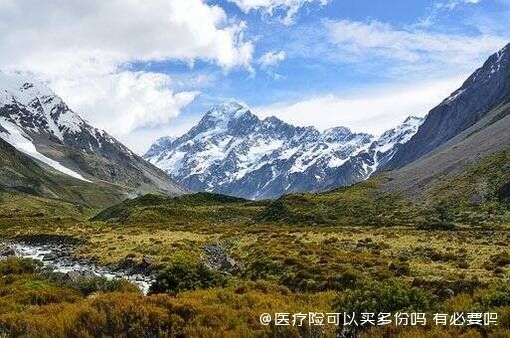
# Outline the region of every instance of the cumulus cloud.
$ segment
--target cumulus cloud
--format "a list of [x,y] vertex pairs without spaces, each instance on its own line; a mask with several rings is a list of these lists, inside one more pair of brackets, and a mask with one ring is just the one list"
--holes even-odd
[[348,127],[355,131],[379,134],[401,122],[409,115],[423,116],[452,92],[460,86],[465,76],[427,82],[399,85],[383,88],[368,88],[360,89],[356,94],[342,95],[324,95],[305,99],[300,101],[257,107],[253,110],[262,118],[274,115],[289,123],[302,126],[314,125],[320,129],[342,126]]
[[246,66],[250,61],[253,47],[251,43],[243,40],[242,33],[246,25],[242,22],[232,23],[220,7],[207,5],[200,0],[155,0],[151,1],[95,0],[76,2],[57,0],[42,4],[36,0],[2,1],[0,9],[0,42],[2,49],[0,63],[5,67],[29,67],[46,71],[56,71],[74,64],[98,59],[115,64],[132,61],[177,59],[191,61],[197,59],[213,61],[226,68],[238,66]]
[[331,0],[228,0],[231,2],[235,3],[240,9],[246,13],[250,12],[252,10],[262,11],[266,15],[272,16],[279,12],[283,12],[284,13],[281,19],[284,24],[289,25],[294,23],[295,16],[299,10],[299,9],[308,4],[318,4],[322,6],[328,4]]
[[238,67],[250,68],[254,45],[244,38],[245,22],[231,20],[220,7],[207,4],[201,0],[154,0],[150,1],[134,0],[99,0],[79,1],[56,0],[42,3],[37,0],[2,0],[0,4],[0,68],[5,71],[19,71],[30,72],[47,81],[76,110],[92,122],[103,126],[117,136],[140,127],[164,122],[176,114],[198,94],[194,91],[173,92],[171,79],[166,75],[135,71],[126,66],[133,62],[181,60],[192,64],[196,59],[216,64],[226,70]]
[[[102,74],[89,74],[85,76],[78,74],[74,77],[63,77],[54,79],[53,84],[57,92],[64,92],[68,98],[66,102],[72,107],[78,107],[87,113],[87,118],[93,121],[96,126],[107,130],[116,135],[123,135],[131,133],[138,128],[155,126],[167,123],[170,118],[177,117],[181,109],[190,103],[199,93],[195,92],[183,92],[175,93],[172,89],[172,80],[168,75],[156,73],[121,71],[116,73]],[[88,88],[87,92],[82,90]]]
[[182,114],[176,119],[172,120],[172,123],[168,124],[163,124],[150,128],[139,128],[131,133],[119,136],[119,140],[127,144],[131,144],[131,149],[139,154],[143,154],[147,151],[157,138],[164,136],[168,136],[177,137],[182,135],[188,131],[199,122],[200,118],[195,116],[190,116],[186,114]]

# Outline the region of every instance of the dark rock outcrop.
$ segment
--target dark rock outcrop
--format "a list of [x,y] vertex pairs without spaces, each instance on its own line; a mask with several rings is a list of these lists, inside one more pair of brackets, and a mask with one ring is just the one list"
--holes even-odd
[[233,275],[239,274],[242,270],[242,265],[238,262],[229,256],[225,249],[221,245],[215,244],[209,244],[211,245],[206,245],[203,249],[205,259],[205,263],[209,268]]

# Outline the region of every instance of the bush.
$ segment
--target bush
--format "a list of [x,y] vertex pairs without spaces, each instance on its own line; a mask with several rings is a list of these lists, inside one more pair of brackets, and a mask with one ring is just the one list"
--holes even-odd
[[177,262],[172,264],[159,273],[155,281],[151,286],[150,293],[176,293],[187,290],[203,289],[215,287],[224,286],[227,284],[227,278],[220,273],[207,267],[202,263],[197,264],[181,262]]
[[339,272],[329,277],[327,283],[327,289],[332,290],[342,290],[355,287],[359,284],[364,280],[363,274],[359,271],[350,266],[342,266]]
[[115,279],[109,280],[103,277],[96,276],[87,278],[86,277],[79,280],[71,286],[86,296],[96,292],[119,292],[134,291],[138,289],[134,285],[127,281],[122,279]]
[[41,262],[30,259],[23,259],[15,257],[8,257],[8,258],[0,262],[0,275],[25,274],[29,274],[34,273],[42,266]]
[[253,280],[266,279],[274,279],[278,276],[284,274],[287,268],[283,263],[277,260],[268,257],[264,257],[256,260],[251,263],[246,267],[243,277],[249,279]]
[[71,278],[64,273],[46,273],[47,278],[63,287],[73,289],[81,293],[82,295],[87,296],[93,293],[100,292],[106,293],[111,292],[139,292],[138,288],[133,284],[126,280],[122,279],[108,279],[104,277],[92,275],[79,276],[74,276]]
[[334,308],[339,312],[358,313],[366,312],[370,313],[393,312],[399,311],[406,312],[425,312],[431,308],[433,301],[432,294],[396,281],[387,281],[385,282],[373,282],[362,285],[357,288],[344,291],[334,300]]
[[486,265],[486,268],[490,270],[494,270],[498,268],[502,268],[507,266],[510,265],[510,256],[508,252],[501,252],[499,253],[491,256]]
[[426,230],[454,230],[455,226],[453,223],[454,218],[449,207],[446,202],[442,201],[423,211],[423,222],[419,225],[419,229]]
[[501,283],[491,286],[493,287],[476,292],[474,299],[485,308],[497,307],[510,306],[510,285],[507,283]]
[[393,261],[388,264],[388,269],[393,272],[396,276],[408,276],[410,273],[410,266],[408,262],[394,261]]

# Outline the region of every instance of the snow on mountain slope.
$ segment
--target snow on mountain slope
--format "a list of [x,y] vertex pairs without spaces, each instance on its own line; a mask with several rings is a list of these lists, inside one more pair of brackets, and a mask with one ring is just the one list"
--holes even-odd
[[418,130],[418,129],[423,122],[425,118],[410,116],[400,125],[383,133],[371,146],[370,151],[374,154],[373,156],[374,162],[367,174],[369,177],[379,168],[391,160],[401,145],[407,143]]
[[105,132],[92,126],[67,106],[64,101],[43,83],[30,77],[18,74],[8,74],[0,72],[0,131],[3,139],[26,154],[66,174],[82,180],[101,181],[116,184],[129,195],[154,192],[176,195],[185,193],[186,189],[175,182],[164,172],[144,160]]
[[409,139],[416,131],[421,119],[417,118],[410,118],[396,128],[386,132],[379,138],[363,133],[354,133],[344,127],[332,128],[321,133],[313,127],[296,127],[282,121],[275,117],[271,117],[261,120],[251,112],[246,105],[235,102],[228,102],[212,108],[188,133],[176,139],[163,138],[156,141],[143,158],[166,171],[174,178],[193,190],[206,190],[254,199],[271,198],[287,193],[301,191],[317,191],[326,189],[332,186],[348,185],[369,177],[377,168],[380,163],[386,163],[394,153],[394,148]]
[[0,131],[0,138],[12,145],[18,150],[41,162],[45,163],[54,169],[60,172],[83,181],[91,183],[92,182],[86,179],[81,175],[65,167],[58,162],[51,159],[38,152],[28,136],[18,127],[4,118],[0,118],[0,124],[5,131],[5,132]]
[[[104,143],[113,143],[117,142],[103,131],[89,125],[77,114],[70,110],[64,102],[44,84],[34,79],[21,75],[8,75],[0,72],[0,105],[1,109],[0,115],[29,133],[45,135],[57,142],[76,146],[83,150],[92,152],[96,149],[102,147]],[[130,153],[129,149],[123,147],[125,151]]]

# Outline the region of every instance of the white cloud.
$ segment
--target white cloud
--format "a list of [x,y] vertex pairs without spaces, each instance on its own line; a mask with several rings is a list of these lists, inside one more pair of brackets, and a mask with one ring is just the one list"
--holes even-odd
[[365,22],[342,20],[335,22],[328,22],[329,36],[332,42],[347,52],[357,56],[383,57],[407,62],[434,61],[463,63],[468,59],[478,58],[482,55],[488,55],[506,44],[507,39],[501,37],[489,35],[473,36],[439,33],[422,30],[415,30],[397,29],[388,24],[382,23],[377,21]]
[[158,138],[162,136],[172,136],[177,137],[182,135],[188,131],[199,122],[200,118],[195,116],[191,116],[181,115],[178,119],[173,120],[171,124],[166,124],[148,128],[140,128],[133,132],[128,134],[122,135],[119,138],[120,141],[132,145],[132,150],[141,155],[145,153],[154,142]]
[[0,64],[4,67],[22,67],[45,71],[60,71],[80,62],[89,62],[93,60],[116,64],[133,61],[142,61],[175,59],[191,61],[197,59],[213,61],[226,68],[249,65],[253,48],[250,42],[244,41],[242,33],[246,25],[242,22],[230,22],[221,7],[207,5],[200,0],[155,0],[151,1],[133,0],[128,1],[118,0],[92,0],[77,3],[65,0],[58,0],[47,2],[43,5],[37,0],[3,1],[0,10],[0,45],[2,49]]
[[299,10],[301,8],[307,4],[318,4],[322,6],[327,4],[332,0],[228,0],[231,2],[235,3],[240,9],[246,13],[252,10],[258,10],[267,15],[272,16],[279,11],[283,11],[284,15],[281,19],[284,24],[289,25],[294,23],[295,16]]
[[457,9],[463,5],[467,5],[467,6],[480,4],[481,0],[443,0],[434,2],[432,6],[430,7],[426,16],[419,20],[420,21],[413,26],[418,27],[430,27],[437,26],[441,19],[444,15]]
[[325,21],[328,39],[336,47],[327,51],[336,58],[341,58],[350,62],[380,64],[387,61],[389,72],[397,76],[411,76],[416,73],[427,74],[434,73],[434,75],[471,71],[491,54],[506,45],[509,37],[490,34],[469,35],[459,34],[450,34],[415,28],[396,28],[388,24],[377,21],[364,22],[356,21],[343,20],[339,21]]
[[280,62],[284,61],[286,57],[286,55],[285,51],[273,52],[275,51],[269,51],[260,57],[258,61],[262,68],[266,69],[277,66]]
[[257,61],[260,66],[260,68],[264,71],[270,76],[277,80],[283,79],[283,75],[277,73],[277,69],[279,64],[286,59],[286,55],[285,51],[281,51],[277,52],[273,51],[269,51],[260,57]]
[[[99,73],[83,75],[79,73],[53,79],[54,88],[59,93],[64,93],[67,98],[66,102],[72,107],[79,107],[80,111],[88,112],[86,116],[89,120],[94,121],[94,125],[110,132],[117,136],[129,134],[138,128],[149,127],[167,123],[170,118],[177,117],[181,109],[192,101],[200,93],[196,92],[184,92],[174,93],[171,88],[172,82],[168,75],[155,73],[122,71],[113,73],[103,74]],[[88,88],[84,92],[83,88]]]
[[79,1],[58,0],[43,2],[36,0],[1,0],[0,8],[0,69],[7,71],[19,71],[30,72],[49,82],[50,86],[74,109],[94,124],[102,126],[116,136],[121,136],[138,128],[165,122],[174,116],[198,94],[193,91],[173,92],[171,79],[165,75],[130,70],[126,65],[135,62],[181,60],[191,64],[196,60],[202,60],[216,64],[226,70],[238,67],[249,69],[254,48],[252,43],[244,38],[246,23],[230,19],[220,7],[206,4],[203,0],[128,0],[97,0]]
[[473,5],[477,4],[481,2],[481,0],[447,0],[449,1],[441,2],[437,2],[433,5],[436,9],[445,10],[452,10],[459,6],[460,5],[464,4]]
[[254,108],[255,112],[261,118],[274,115],[289,123],[302,126],[308,126],[313,125],[320,129],[342,126],[348,127],[355,131],[379,134],[401,122],[409,115],[424,116],[431,109],[438,104],[459,86],[466,77],[461,76],[448,79],[422,83],[404,84],[387,88],[364,88],[353,94],[343,96],[337,95],[326,95],[314,97],[291,103],[282,103]]

